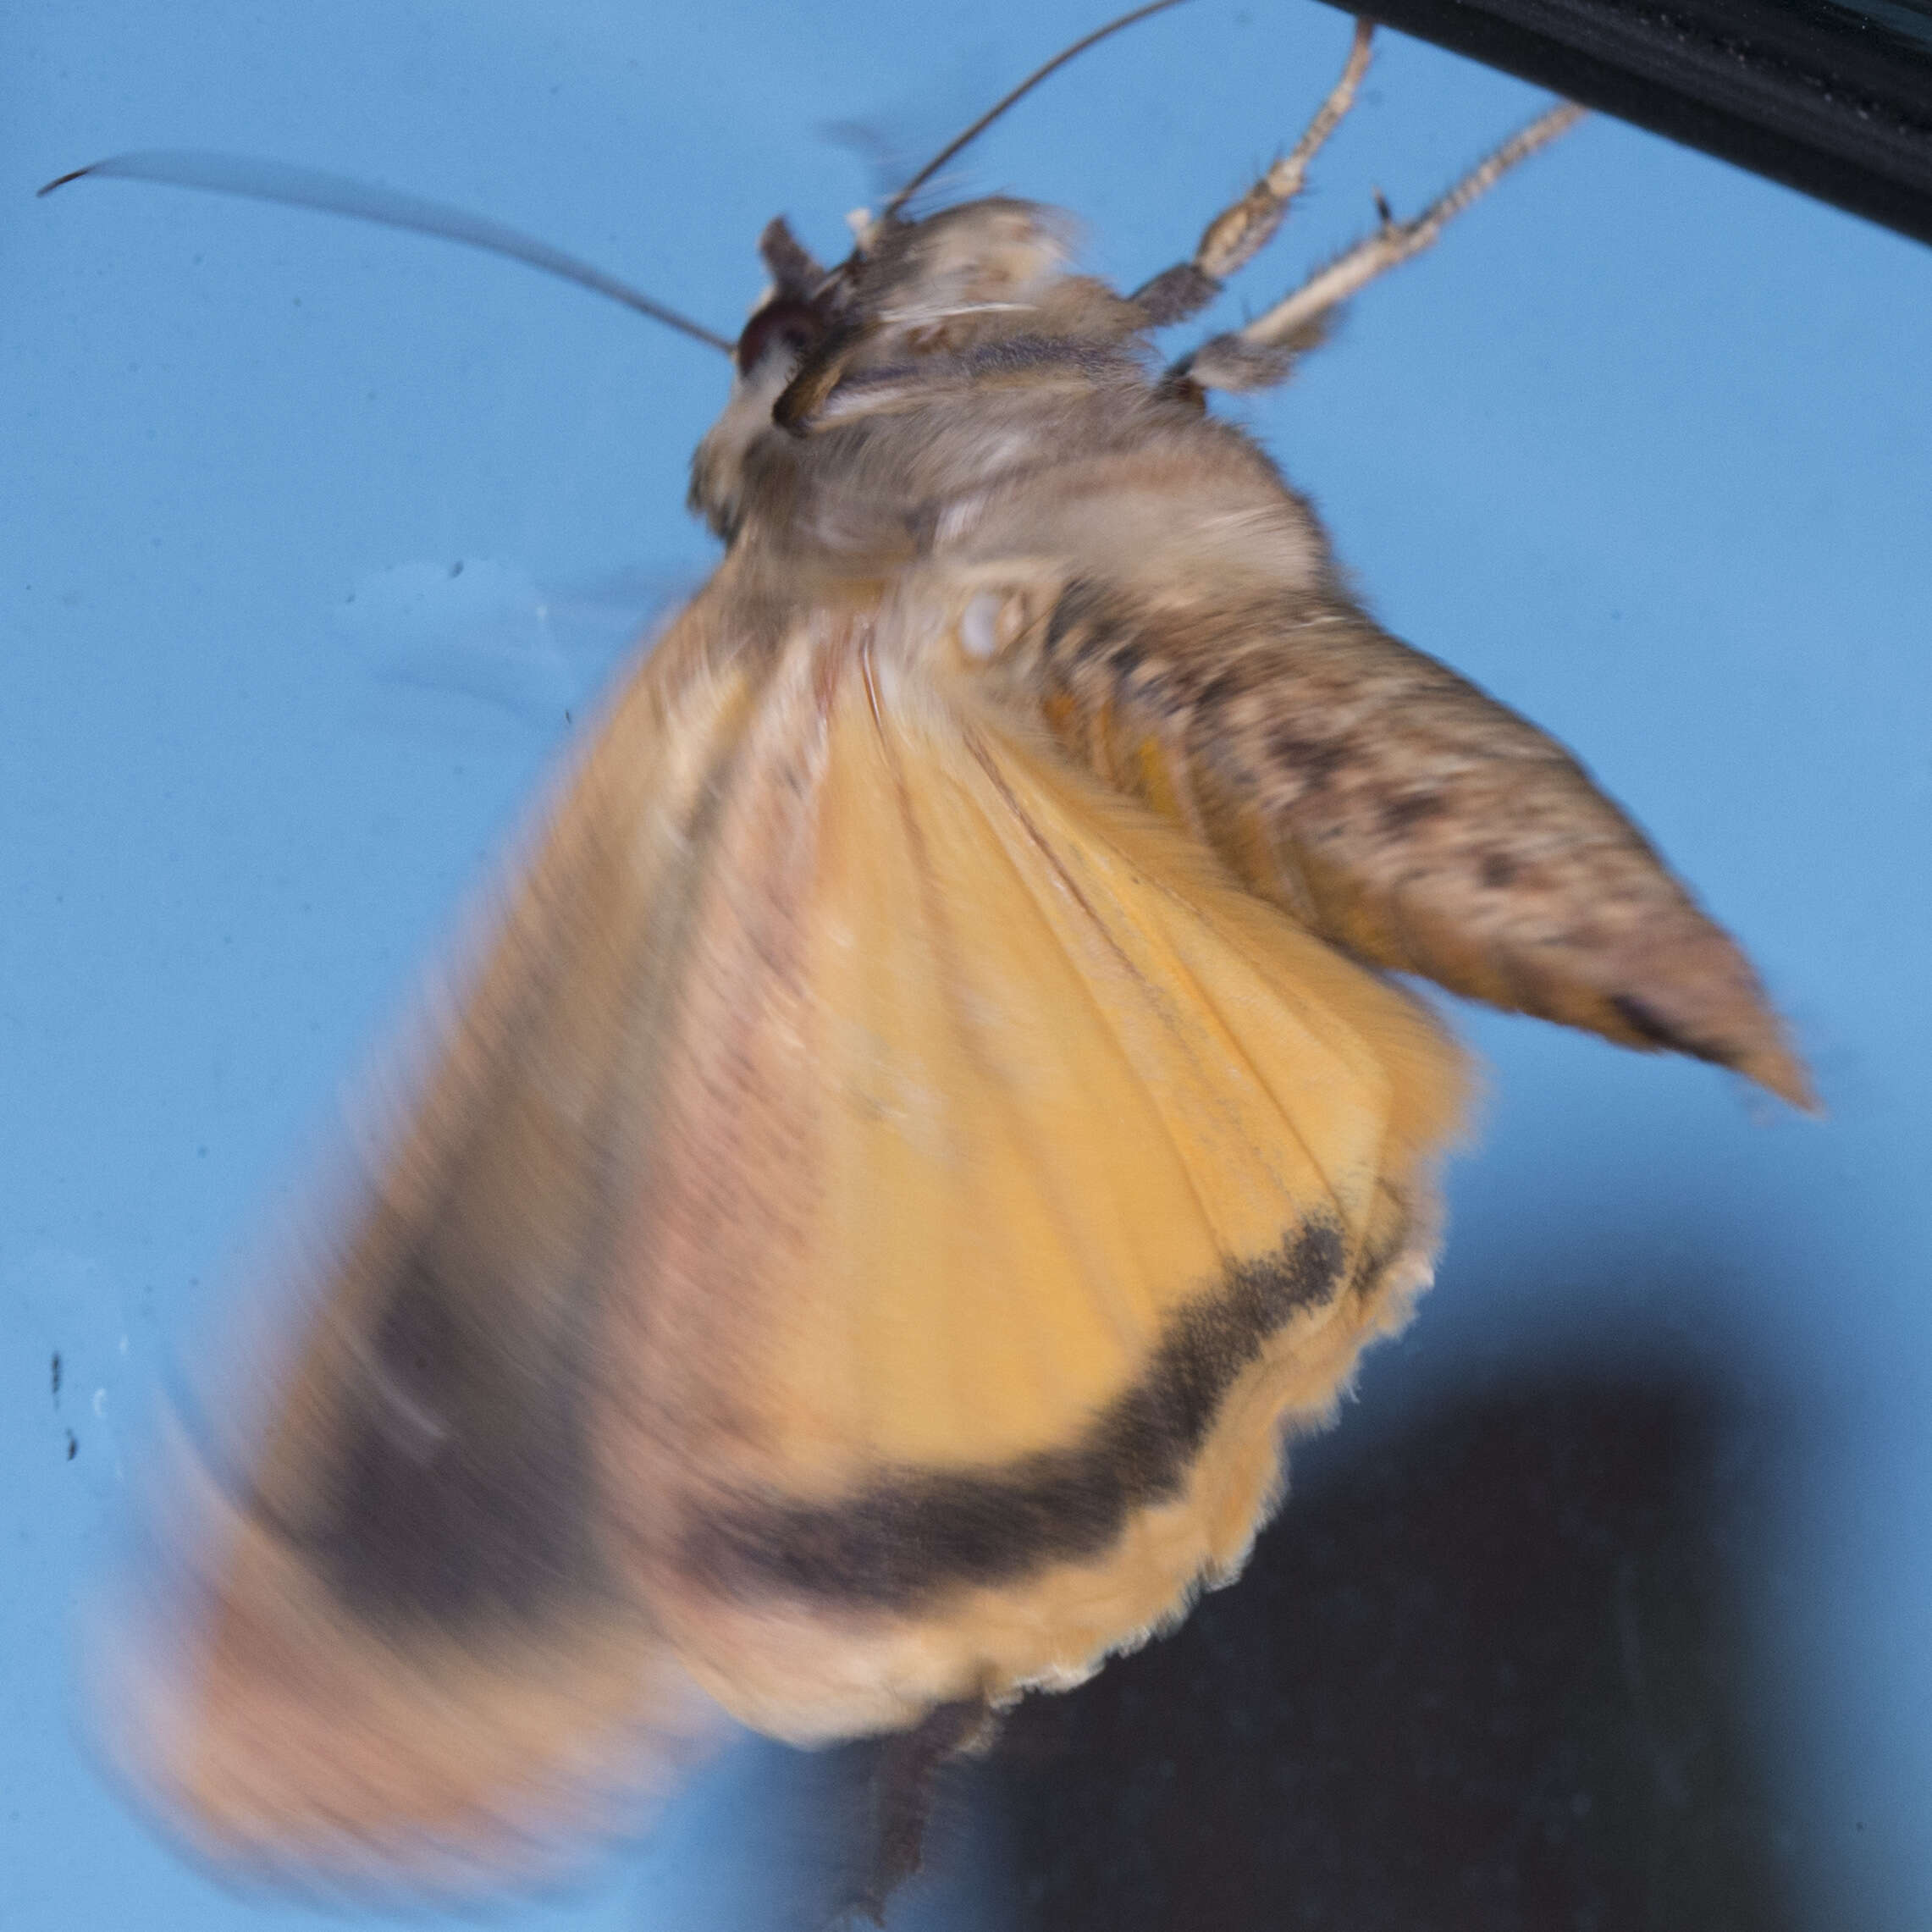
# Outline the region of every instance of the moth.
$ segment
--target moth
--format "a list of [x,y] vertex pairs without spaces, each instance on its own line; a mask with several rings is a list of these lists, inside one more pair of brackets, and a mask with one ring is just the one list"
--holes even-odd
[[770,285],[733,342],[732,384],[692,464],[691,502],[725,544],[716,572],[610,697],[394,1085],[402,1093],[300,1267],[301,1315],[173,1429],[156,1515],[157,1578],[116,1650],[110,1703],[120,1761],[203,1848],[246,1866],[441,1883],[542,1863],[560,1842],[615,1822],[714,1705],[793,1742],[899,1732],[941,1747],[1026,1692],[1072,1685],[1232,1576],[1282,1491],[1283,1439],[1328,1421],[1366,1344],[1405,1321],[1437,1250],[1438,1162],[1460,1131],[1470,1077],[1459,1049],[1400,974],[1643,1049],[1708,1059],[1806,1107],[1808,1079],[1745,957],[1562,746],[1364,613],[1311,509],[1210,395],[1283,382],[1347,301],[1576,118],[1554,107],[1413,218],[1381,225],[1245,325],[1162,363],[1152,337],[1195,314],[1270,240],[1362,81],[1372,42],[1365,23],[1314,123],[1180,262],[1124,295],[1078,271],[1063,216],[1003,196],[914,213],[908,183],[827,267],[776,219],[759,242]]

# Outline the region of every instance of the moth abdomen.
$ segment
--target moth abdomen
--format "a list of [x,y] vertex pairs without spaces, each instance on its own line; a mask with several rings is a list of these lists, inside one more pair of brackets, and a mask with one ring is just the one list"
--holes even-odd
[[1733,1068],[1802,1105],[1809,1087],[1743,955],[1670,873],[1649,842],[1561,745],[1445,666],[1391,638],[1339,595],[1332,566],[1272,595],[1073,577],[1036,634],[1044,713],[1074,755],[1204,836],[1242,880],[1372,963],[1424,974],[1461,994],[1584,1028],[1626,1045],[1681,1052]]

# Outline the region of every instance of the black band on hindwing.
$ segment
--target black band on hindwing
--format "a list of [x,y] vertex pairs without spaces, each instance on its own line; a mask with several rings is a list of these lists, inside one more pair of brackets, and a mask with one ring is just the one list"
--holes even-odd
[[1229,1263],[1218,1283],[1173,1316],[1141,1379],[1108,1405],[1074,1443],[986,1471],[903,1470],[886,1475],[847,1500],[829,1506],[765,1499],[692,1521],[682,1542],[683,1563],[694,1578],[722,1594],[741,1598],[779,1594],[903,1611],[950,1586],[1005,1582],[1052,1563],[1098,1556],[1119,1536],[1134,1509],[1178,1495],[1232,1385],[1294,1314],[1328,1301],[1348,1279],[1349,1256],[1342,1229],[1326,1218],[1303,1223],[1269,1256]]

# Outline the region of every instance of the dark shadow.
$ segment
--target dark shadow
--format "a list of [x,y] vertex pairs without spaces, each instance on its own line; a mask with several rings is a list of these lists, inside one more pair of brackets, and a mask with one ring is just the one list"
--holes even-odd
[[1579,1374],[1543,1377],[1472,1398],[1348,1454],[1296,1452],[1296,1493],[1237,1587],[1205,1599],[1180,1632],[1111,1666],[1073,1695],[1029,1699],[1010,1719],[990,1780],[1008,1809],[1025,1922],[1057,1932],[1781,1932],[1799,1924],[1781,1876],[1775,1819],[1761,1784],[1725,1548],[1740,1518],[1727,1394],[1715,1383]]

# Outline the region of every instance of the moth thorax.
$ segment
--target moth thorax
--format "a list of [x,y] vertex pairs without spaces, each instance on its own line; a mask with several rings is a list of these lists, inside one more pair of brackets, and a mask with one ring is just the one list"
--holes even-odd
[[974,202],[940,213],[903,231],[886,253],[877,302],[880,319],[914,326],[941,324],[950,317],[1000,306],[1030,306],[1046,286],[1065,272],[1072,242],[1070,218],[1054,208],[1001,197]]

